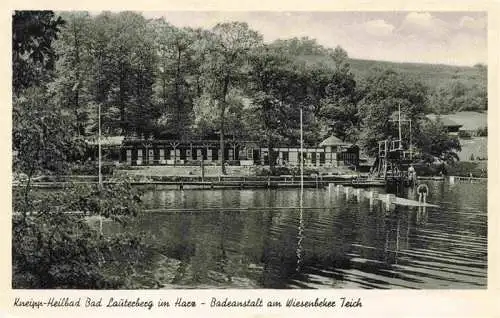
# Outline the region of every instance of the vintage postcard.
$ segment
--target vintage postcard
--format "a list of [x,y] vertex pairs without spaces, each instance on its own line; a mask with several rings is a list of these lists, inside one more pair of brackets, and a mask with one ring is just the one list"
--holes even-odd
[[320,316],[496,316],[494,299],[498,281],[495,270],[498,216],[494,216],[497,162],[494,119],[497,115],[498,33],[495,2],[466,6],[355,5],[325,7],[287,4],[281,6],[189,5],[130,8],[126,5],[77,7],[51,6],[41,8],[11,5],[5,25],[11,30],[5,43],[12,46],[5,60],[11,61],[4,79],[7,90],[5,113],[4,203],[4,288],[0,310],[9,317],[75,315],[174,316],[300,316],[312,314]]

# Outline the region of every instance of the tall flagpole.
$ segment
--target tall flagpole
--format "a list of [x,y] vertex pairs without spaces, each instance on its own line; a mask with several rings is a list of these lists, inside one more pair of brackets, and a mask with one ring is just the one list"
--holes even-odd
[[101,163],[101,106],[99,102],[98,107],[98,175],[99,187],[101,190],[102,186],[102,182]]
[[303,165],[304,161],[303,144],[303,119],[302,108],[300,108],[300,145],[301,153],[300,160],[301,158],[300,168],[301,180],[300,195],[299,218],[298,240],[296,253],[297,257],[297,264],[296,271],[299,272],[302,259],[302,241],[304,236],[303,233],[304,229],[303,212]]
[[302,108],[300,108],[300,137],[301,151],[301,155],[300,159],[301,159],[300,165],[301,173],[301,187],[300,202],[300,206],[302,207],[303,187],[303,167],[304,161],[303,142],[303,117]]
[[412,160],[413,147],[412,142],[412,122],[410,118],[409,122],[410,134],[410,160]]
[[399,144],[398,148],[401,149],[402,149],[402,141],[401,124],[401,115],[400,102],[398,105],[398,114],[399,118],[398,122],[399,134]]
[[98,177],[99,199],[99,227],[100,235],[102,235],[102,217],[100,209],[101,209],[101,203],[102,181],[101,160],[101,109],[101,105],[99,102],[98,107]]
[[[98,182],[99,204],[99,232],[101,236],[103,232],[102,223],[101,207],[102,207],[101,201],[102,193],[102,177],[101,164],[102,166],[101,157],[102,156],[101,149],[101,104],[99,101],[98,106]],[[99,91],[101,87],[101,76],[102,68],[101,70],[102,59],[101,52],[99,52],[98,71],[98,83],[97,83]]]

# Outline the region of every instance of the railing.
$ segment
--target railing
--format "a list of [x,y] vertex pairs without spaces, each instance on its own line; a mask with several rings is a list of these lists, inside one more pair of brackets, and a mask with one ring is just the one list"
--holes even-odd
[[[262,176],[206,176],[202,177],[189,175],[185,176],[154,176],[140,175],[129,181],[133,184],[140,185],[177,185],[190,184],[194,185],[239,186],[300,186],[300,175]],[[322,187],[329,183],[352,183],[352,180],[359,176],[318,175],[313,176],[304,176],[304,185],[309,186]],[[66,176],[67,179],[59,177],[54,181],[46,181],[32,182],[31,186],[45,188],[56,187],[60,188],[80,184],[99,184],[96,179],[80,181],[71,180],[72,176]],[[21,187],[26,185],[26,181],[16,181],[11,184],[15,187]],[[114,184],[120,182],[110,179],[103,181],[104,184]]]

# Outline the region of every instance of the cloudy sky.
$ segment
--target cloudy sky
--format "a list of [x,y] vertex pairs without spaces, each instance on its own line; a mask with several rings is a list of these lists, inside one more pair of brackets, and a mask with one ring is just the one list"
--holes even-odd
[[271,41],[275,39],[308,36],[315,39],[321,44],[328,47],[340,46],[347,50],[349,56],[355,58],[404,62],[437,63],[457,65],[473,65],[477,63],[487,63],[487,14],[483,12],[358,12],[226,12],[222,11],[212,12],[203,12],[170,11],[166,12],[142,12],[147,18],[163,17],[175,26],[185,26],[211,28],[218,22],[235,21],[245,21],[254,29],[263,34],[265,41]]

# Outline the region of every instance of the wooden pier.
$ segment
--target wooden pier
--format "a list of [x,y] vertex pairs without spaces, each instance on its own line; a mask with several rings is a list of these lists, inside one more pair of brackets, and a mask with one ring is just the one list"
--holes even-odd
[[[161,187],[175,189],[209,189],[232,188],[248,189],[255,188],[300,188],[300,176],[287,175],[266,177],[267,176],[213,176],[203,178],[199,176],[189,176],[162,177],[146,176],[141,179],[129,182],[134,186],[144,186]],[[385,187],[387,182],[384,178],[369,178],[366,176],[348,175],[350,176],[332,175],[321,175],[319,176],[304,176],[304,188],[325,188],[330,184],[348,186],[355,188],[370,188]],[[79,185],[97,185],[98,181],[96,177],[92,176],[58,176],[54,177],[40,177],[32,181],[30,186],[34,188],[58,189],[71,187]],[[433,181],[455,183],[480,183],[487,182],[487,178],[468,177],[458,176],[422,176],[417,178],[420,181]],[[25,186],[25,182],[14,181],[12,184],[13,188],[17,188]],[[116,184],[121,182],[111,179],[104,179],[103,184]]]
[[358,188],[354,188],[349,186],[345,186],[337,184],[329,184],[328,191],[330,193],[334,192],[338,195],[345,195],[346,197],[355,196],[360,201],[367,198],[370,200],[370,204],[373,204],[374,201],[380,201],[385,204],[389,210],[392,206],[400,205],[401,206],[428,207],[438,207],[438,205],[431,204],[426,202],[425,199],[421,201],[418,201],[400,197],[398,197],[394,194],[388,193],[380,193],[375,190],[366,190]]
[[[132,186],[150,186],[156,188],[189,189],[209,189],[232,188],[240,189],[263,188],[300,188],[301,184],[300,177],[294,176],[278,176],[266,177],[250,176],[246,177],[226,176],[204,178],[204,180],[197,176],[185,176],[181,177],[172,177],[167,180],[156,180],[145,177],[143,180],[129,181]],[[374,180],[352,176],[333,176],[305,176],[303,182],[303,188],[324,188],[331,184],[336,184],[350,186],[357,188],[381,187],[385,186],[384,180]],[[74,180],[40,181],[30,183],[33,188],[59,189],[71,187],[79,185],[98,185],[98,180],[82,180],[80,179]],[[103,180],[103,184],[117,184],[121,181],[109,180]],[[13,182],[13,187],[23,187],[26,183],[18,182]]]

